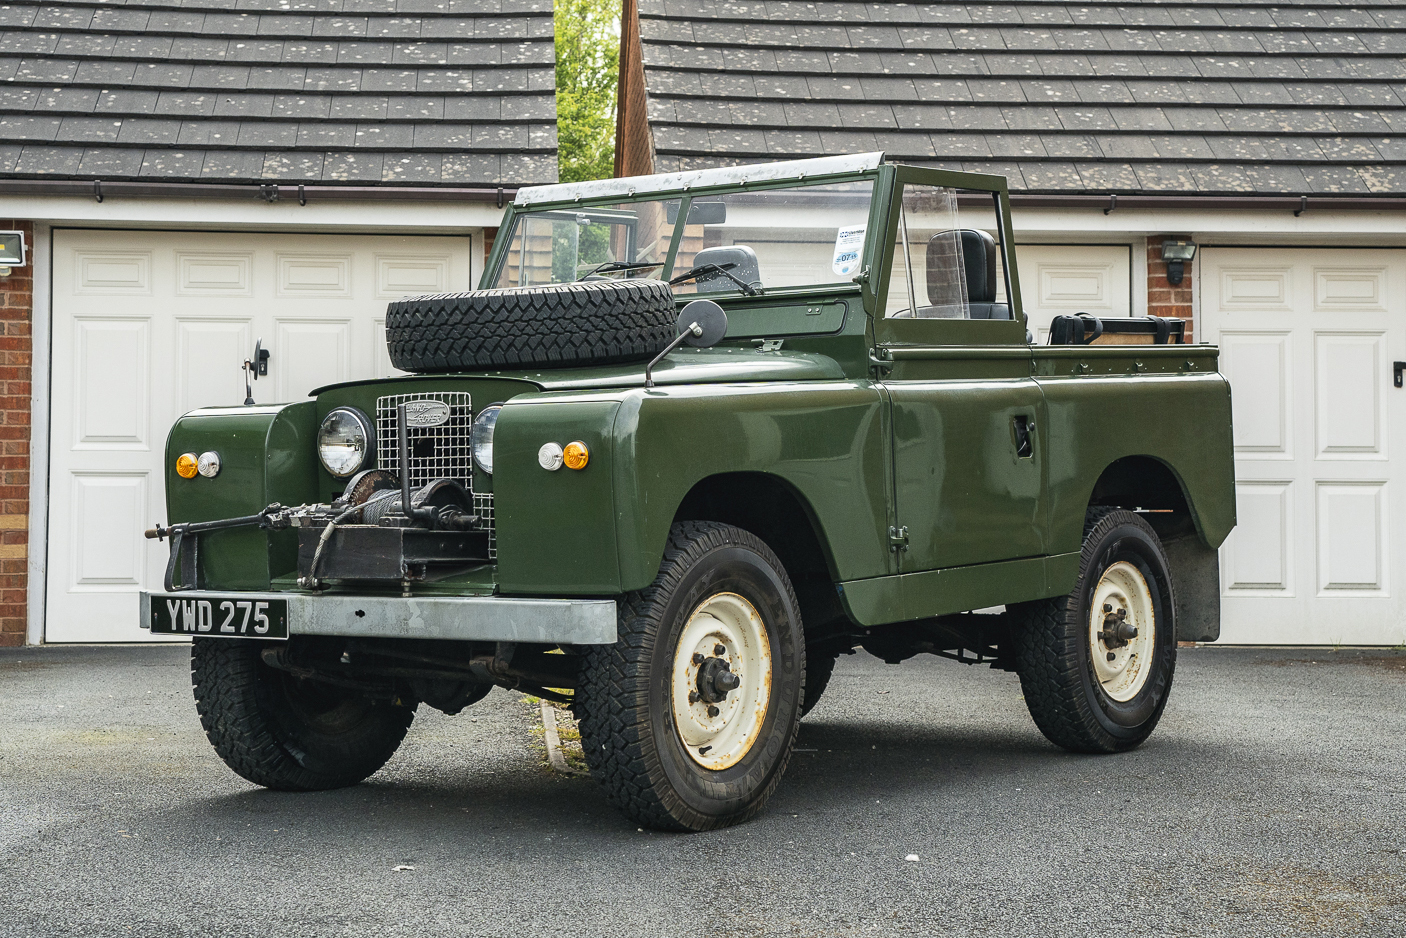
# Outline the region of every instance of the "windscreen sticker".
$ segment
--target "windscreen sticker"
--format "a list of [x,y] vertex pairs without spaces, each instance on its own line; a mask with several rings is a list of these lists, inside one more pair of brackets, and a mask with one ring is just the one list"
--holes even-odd
[[849,228],[840,228],[837,234],[832,265],[834,273],[844,276],[855,274],[858,269],[866,230],[866,226]]

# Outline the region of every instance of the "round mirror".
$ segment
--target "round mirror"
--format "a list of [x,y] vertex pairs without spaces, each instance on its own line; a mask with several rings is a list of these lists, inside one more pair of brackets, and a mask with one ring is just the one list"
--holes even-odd
[[702,334],[698,336],[689,331],[684,340],[687,345],[697,348],[708,348],[714,346],[725,337],[727,330],[727,315],[719,304],[710,300],[694,300],[686,305],[680,313],[676,323],[676,334],[683,335],[694,322],[701,328]]

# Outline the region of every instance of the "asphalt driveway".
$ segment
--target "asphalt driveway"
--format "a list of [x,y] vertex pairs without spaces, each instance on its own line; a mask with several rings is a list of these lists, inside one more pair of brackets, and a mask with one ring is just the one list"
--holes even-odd
[[423,709],[403,748],[384,770],[356,789],[300,796],[259,790],[228,772],[205,741],[191,700],[187,648],[3,648],[0,655],[0,932],[9,938],[33,936],[530,936],[1111,935],[1404,935],[1406,920],[1406,654],[1367,651],[1182,649],[1173,698],[1160,728],[1141,750],[1115,757],[1076,757],[1053,748],[1034,730],[1012,675],[926,658],[891,667],[863,654],[842,660],[826,698],[802,726],[798,754],[767,814],[747,826],[705,835],[644,833],[609,809],[592,780],[552,774],[532,729],[535,714],[519,695],[500,690],[456,718]]

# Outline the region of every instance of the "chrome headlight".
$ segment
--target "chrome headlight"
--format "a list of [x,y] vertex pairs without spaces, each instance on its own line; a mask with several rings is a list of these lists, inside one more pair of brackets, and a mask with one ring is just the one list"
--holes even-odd
[[496,424],[502,404],[494,404],[483,408],[473,422],[471,432],[471,448],[473,460],[480,470],[491,475],[493,471],[493,437]]
[[341,478],[350,477],[373,459],[375,450],[375,437],[371,422],[367,415],[352,407],[336,407],[324,418],[317,435],[317,451],[323,466],[332,475]]

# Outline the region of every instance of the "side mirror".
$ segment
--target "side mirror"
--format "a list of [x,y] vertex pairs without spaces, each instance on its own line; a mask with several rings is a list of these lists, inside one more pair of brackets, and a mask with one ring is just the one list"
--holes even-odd
[[645,371],[645,388],[653,388],[652,372],[655,366],[670,353],[685,344],[695,348],[708,348],[714,346],[725,337],[727,330],[727,317],[722,307],[710,300],[694,300],[686,305],[680,313],[676,322],[677,337],[651,361],[647,365]]
[[[719,304],[710,300],[694,300],[687,304],[681,311],[676,322],[676,333],[682,336],[684,343],[694,348],[710,348],[719,343],[726,335],[728,323],[725,311]],[[696,325],[700,331],[695,331],[692,327]]]

